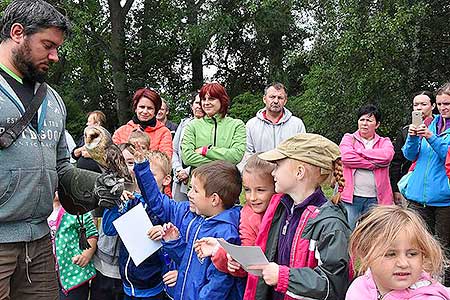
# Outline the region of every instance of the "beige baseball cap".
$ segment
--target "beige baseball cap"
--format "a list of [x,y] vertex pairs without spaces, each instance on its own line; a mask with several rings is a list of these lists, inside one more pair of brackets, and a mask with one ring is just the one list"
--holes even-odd
[[321,135],[309,133],[302,133],[291,137],[282,142],[274,149],[258,155],[261,159],[268,161],[277,161],[285,158],[289,158],[301,161],[320,167],[322,171],[321,173],[325,174],[332,170],[333,166],[333,162],[341,156],[338,145]]

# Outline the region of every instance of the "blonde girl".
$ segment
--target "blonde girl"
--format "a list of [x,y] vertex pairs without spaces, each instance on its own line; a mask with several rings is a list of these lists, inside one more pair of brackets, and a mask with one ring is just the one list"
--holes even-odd
[[435,280],[443,273],[445,259],[441,246],[428,231],[424,222],[414,211],[398,206],[380,206],[372,208],[357,226],[351,237],[349,246],[350,252],[359,266],[358,273],[363,275],[354,280],[347,293],[346,300],[357,300],[361,299],[370,300],[380,299],[389,300],[412,299],[416,300],[425,299],[431,300],[450,299],[447,289]]
[[289,138],[272,150],[259,155],[261,159],[277,163],[273,173],[276,193],[272,198],[261,223],[260,230],[255,244],[261,247],[270,263],[265,265],[248,267],[250,269],[261,270],[262,277],[249,276],[244,299],[270,300],[289,299],[343,299],[349,283],[349,257],[347,248],[350,230],[345,213],[345,208],[339,203],[340,193],[336,194],[332,201],[328,201],[322,191],[320,185],[326,182],[333,174],[341,192],[344,185],[339,147],[334,143],[320,135],[304,133]]

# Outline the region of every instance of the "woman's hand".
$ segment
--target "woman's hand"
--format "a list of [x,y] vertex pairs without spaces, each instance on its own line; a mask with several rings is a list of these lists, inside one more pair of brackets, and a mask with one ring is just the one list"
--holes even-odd
[[147,233],[148,238],[155,241],[160,241],[162,238],[164,234],[163,226],[159,225],[155,225],[157,226],[153,226]]
[[178,275],[178,271],[176,270],[171,270],[163,275],[163,280],[164,284],[165,284],[169,287],[174,287],[176,283]]
[[206,237],[199,240],[195,241],[194,245],[194,249],[197,254],[198,258],[204,258],[212,256],[216,253],[220,246],[216,238],[210,237]]
[[411,124],[410,123],[408,130],[408,135],[412,136],[416,136],[417,134],[417,127],[415,125]]
[[163,230],[164,232],[162,238],[163,238],[165,242],[174,241],[172,240],[177,240],[180,236],[178,228],[170,222],[163,225]]
[[428,128],[425,124],[420,124],[422,125],[418,126],[416,132],[419,137],[423,137],[427,139],[429,139],[433,134]]

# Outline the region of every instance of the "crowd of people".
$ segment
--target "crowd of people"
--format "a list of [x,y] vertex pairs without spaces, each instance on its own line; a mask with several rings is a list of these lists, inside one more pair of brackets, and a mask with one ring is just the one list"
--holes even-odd
[[[69,151],[65,121],[67,114],[62,98],[44,81],[50,64],[58,62],[58,51],[71,27],[68,19],[43,0],[14,0],[4,10],[0,26],[0,299],[116,299],[162,300],[167,299],[349,299],[450,299],[450,274],[446,258],[450,249],[450,83],[444,84],[434,92],[422,91],[412,97],[412,106],[417,118],[401,129],[394,142],[376,133],[382,121],[382,113],[373,103],[362,106],[357,113],[357,131],[344,134],[339,145],[320,135],[306,132],[305,124],[285,107],[288,98],[286,86],[277,82],[269,84],[264,91],[263,108],[246,123],[228,116],[230,97],[221,83],[207,83],[191,97],[191,113],[177,125],[169,120],[169,105],[154,89],[139,88],[132,97],[133,116],[129,122],[119,127],[111,136],[132,179],[119,196],[113,192],[101,165],[91,155],[83,137]],[[120,238],[113,222],[141,203],[153,225],[148,231],[148,238],[162,243],[162,247],[137,266]],[[222,248],[221,240],[236,245],[261,247],[269,264],[243,266]],[[87,129],[106,124],[106,114],[97,110],[87,114]],[[328,200],[321,188],[327,185],[333,189],[333,196]],[[116,199],[105,207],[97,207],[105,199]]]

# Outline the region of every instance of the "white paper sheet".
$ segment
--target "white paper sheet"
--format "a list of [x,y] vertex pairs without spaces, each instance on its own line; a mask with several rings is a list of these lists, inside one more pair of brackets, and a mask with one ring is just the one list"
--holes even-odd
[[142,263],[147,258],[155,252],[162,246],[161,242],[150,240],[147,235],[148,230],[153,227],[153,226],[141,202],[113,222],[113,224],[136,266]]
[[231,244],[219,238],[218,240],[220,244],[232,258],[238,262],[242,267],[246,271],[257,276],[262,276],[261,270],[248,270],[247,267],[254,265],[265,265],[269,263],[262,250],[259,246],[239,246]]

